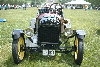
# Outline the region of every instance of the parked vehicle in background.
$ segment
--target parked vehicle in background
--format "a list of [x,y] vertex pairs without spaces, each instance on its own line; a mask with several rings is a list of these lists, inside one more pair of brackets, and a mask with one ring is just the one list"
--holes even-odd
[[11,4],[10,9],[14,9],[14,5],[12,5]]
[[98,10],[100,10],[100,7],[98,7]]
[[98,10],[98,7],[96,6],[91,8],[94,10]]
[[22,7],[23,6],[17,5],[16,4],[16,9],[18,9]]

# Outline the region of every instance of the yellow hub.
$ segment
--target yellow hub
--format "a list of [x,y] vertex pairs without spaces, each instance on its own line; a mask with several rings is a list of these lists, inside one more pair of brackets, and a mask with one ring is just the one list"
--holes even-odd
[[75,45],[77,48],[75,52],[75,60],[77,60],[78,48],[78,38],[76,36]]
[[[18,55],[20,60],[22,60],[24,56],[25,51],[23,51],[21,50],[20,52],[20,50],[22,46],[24,46],[23,48],[24,50],[25,45],[24,43],[24,39],[21,37],[20,36],[18,43]],[[21,47],[20,47],[20,46],[21,46]]]

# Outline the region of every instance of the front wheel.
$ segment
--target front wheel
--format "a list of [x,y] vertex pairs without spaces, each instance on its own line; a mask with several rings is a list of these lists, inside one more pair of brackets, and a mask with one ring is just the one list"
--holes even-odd
[[74,56],[75,62],[77,65],[81,65],[83,59],[84,47],[84,43],[83,39],[78,39],[80,38],[75,37],[75,41],[74,45],[75,49]]
[[24,37],[20,37],[17,39],[13,39],[12,48],[12,52],[13,58],[15,63],[18,64],[21,62],[22,62],[23,59],[25,54],[24,47],[25,49],[25,42],[23,41],[25,41]]

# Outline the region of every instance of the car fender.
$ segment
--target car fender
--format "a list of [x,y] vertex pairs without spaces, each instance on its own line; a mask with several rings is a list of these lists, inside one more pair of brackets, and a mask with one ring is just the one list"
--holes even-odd
[[32,18],[31,20],[30,27],[30,28],[34,29],[32,28],[35,28],[36,18]]
[[84,39],[85,38],[85,34],[86,34],[84,30],[76,30],[76,36],[81,39]]
[[14,29],[12,33],[12,37],[13,39],[17,39],[21,36],[24,36],[24,31],[20,29]]

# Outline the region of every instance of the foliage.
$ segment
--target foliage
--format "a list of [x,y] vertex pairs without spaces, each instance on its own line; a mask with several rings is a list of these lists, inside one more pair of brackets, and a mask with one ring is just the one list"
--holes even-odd
[[[24,29],[30,26],[30,22],[32,18],[36,18],[37,14],[37,10],[38,11],[36,7],[33,8],[29,8],[28,10],[18,9],[16,10],[12,9],[8,11],[9,10],[0,10],[0,18],[8,20],[5,22],[0,22],[0,67],[79,67],[75,64],[73,56],[74,56],[74,54],[73,52],[68,54],[56,54],[56,56],[52,57],[42,56],[42,54],[31,54],[30,57],[28,53],[21,64],[16,65],[14,62],[12,56],[12,31],[15,29]],[[64,15],[65,19],[70,19],[72,29],[77,30],[83,30],[87,33],[86,34],[84,41],[84,54],[83,61],[80,67],[96,67],[100,67],[100,11],[94,10],[88,10],[86,11],[82,9],[71,10],[69,9],[64,9]],[[65,46],[73,46],[74,44],[74,39],[76,38],[71,38],[73,39],[69,39],[68,43],[61,45],[62,47]]]
[[71,0],[57,0],[57,2],[63,4],[63,5],[68,2],[73,1]]
[[13,4],[17,5],[21,5],[26,1],[24,0],[0,0],[0,4],[8,4],[8,3],[12,5],[15,5]]
[[36,6],[42,4],[40,3],[45,3],[46,0],[31,0],[31,5],[34,5],[36,8]]
[[12,5],[14,4],[17,5],[23,5],[21,4],[26,3],[30,2],[32,6],[33,5],[36,6],[38,4],[45,3],[46,0],[0,0],[0,4],[8,4],[8,3]]
[[99,5],[100,7],[100,0],[84,0],[91,3],[91,5],[95,5],[95,6]]
[[[21,5],[26,2],[30,1],[32,5],[36,5],[35,6],[38,4],[45,3],[46,0],[0,0],[0,4],[9,4],[7,3],[14,5],[12,4]],[[100,6],[100,0],[84,0],[91,3],[91,5]],[[71,1],[73,0],[57,0],[58,3],[64,4]]]

